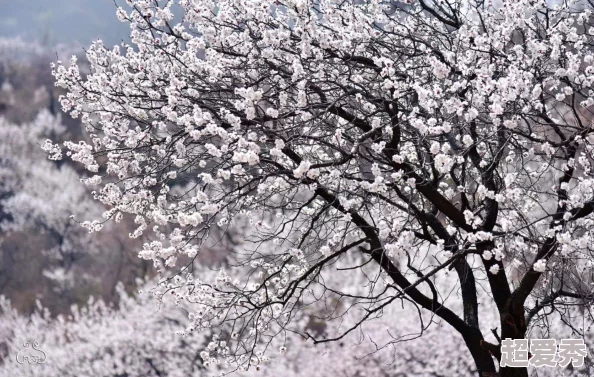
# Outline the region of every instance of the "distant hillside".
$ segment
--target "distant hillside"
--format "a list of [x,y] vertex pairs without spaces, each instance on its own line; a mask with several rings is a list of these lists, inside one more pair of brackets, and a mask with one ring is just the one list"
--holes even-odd
[[[117,44],[123,40],[128,41],[129,29],[128,24],[119,22],[115,15],[116,6],[112,0],[0,0],[0,36],[8,37],[21,36],[30,40],[37,40],[50,46],[54,46],[61,43],[80,44],[81,48],[89,45],[91,41],[100,38],[108,45]],[[116,0],[119,5],[125,6],[125,0]]]

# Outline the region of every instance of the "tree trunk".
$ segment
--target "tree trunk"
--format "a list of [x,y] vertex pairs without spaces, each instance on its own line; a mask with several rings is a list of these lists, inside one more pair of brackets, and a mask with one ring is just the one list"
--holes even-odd
[[500,370],[500,374],[499,372],[500,377],[528,377],[528,373],[527,368],[517,368],[505,367],[501,367]]
[[[501,321],[501,339],[524,339],[525,337],[527,327],[526,322],[523,305],[514,300],[513,296],[506,306],[507,310],[500,315]],[[524,368],[501,367],[499,373],[501,377],[528,377],[528,373],[527,368],[523,367]]]
[[466,344],[472,356],[478,371],[480,377],[490,377],[497,376],[497,370],[492,355],[483,345],[483,337],[479,329],[473,328],[469,328],[468,332],[462,334]]

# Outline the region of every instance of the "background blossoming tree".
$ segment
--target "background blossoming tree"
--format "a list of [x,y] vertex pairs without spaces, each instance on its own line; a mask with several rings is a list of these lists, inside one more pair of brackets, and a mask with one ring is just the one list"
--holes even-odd
[[115,287],[120,281],[129,291],[136,288],[135,279],[151,275],[150,263],[137,258],[133,250],[142,245],[142,240],[131,240],[128,236],[133,223],[120,223],[100,233],[90,234],[76,222],[98,217],[106,209],[97,202],[93,202],[91,194],[80,180],[82,169],[80,165],[62,161],[49,161],[45,152],[40,147],[46,139],[61,140],[84,136],[78,121],[57,113],[58,88],[54,89],[49,62],[60,56],[70,56],[73,50],[67,46],[53,49],[19,39],[0,39],[0,293],[10,300],[12,307],[24,315],[31,314],[38,298],[54,315],[67,312],[72,304],[85,304],[91,295],[112,303],[116,297]]
[[[81,76],[74,58],[69,66],[54,66],[55,83],[69,91],[61,100],[62,108],[85,123],[91,142],[44,143],[51,159],[60,159],[64,153],[95,174],[84,182],[95,187],[94,196],[110,208],[101,219],[83,224],[94,232],[106,221],[131,215],[138,227],[130,236],[152,236],[138,255],[154,262],[162,277],[157,295],[172,295],[190,310],[187,333],[208,329],[217,333],[201,354],[205,366],[224,368],[260,368],[274,352],[285,352],[288,334],[297,334],[316,343],[338,342],[399,305],[412,306],[447,325],[465,342],[479,375],[527,376],[525,368],[498,368],[500,338],[521,339],[546,326],[548,316],[559,316],[577,338],[591,330],[594,199],[592,169],[594,138],[591,117],[594,74],[591,5],[536,1],[420,2],[319,0],[180,0],[180,17],[174,17],[171,1],[129,0],[130,11],[118,8],[118,18],[131,24],[133,45],[107,49],[98,41],[87,52],[92,73]],[[225,269],[214,281],[193,273],[203,243],[228,239],[230,228],[243,244],[228,257]],[[307,308],[319,307],[316,318],[335,325],[331,333],[310,331]],[[498,318],[497,329],[486,323],[494,310]],[[352,281],[356,288],[337,283],[336,275]],[[384,343],[397,345],[401,339],[396,336]],[[396,329],[401,325],[395,315],[390,324]]]
[[[187,315],[174,305],[175,296],[166,295],[160,303],[145,292],[134,297],[127,295],[121,288],[117,290],[121,297],[117,309],[99,301],[91,301],[84,308],[76,309],[69,315],[52,318],[47,309],[41,308],[30,317],[19,315],[6,300],[0,300],[0,375],[30,377],[42,375],[48,377],[68,377],[91,375],[98,377],[137,376],[155,377],[164,376],[210,376],[213,370],[205,370],[199,353],[208,343],[209,333],[192,333],[182,338],[177,333],[187,321]],[[379,342],[391,337],[385,330],[390,327],[392,313],[407,319],[390,333],[407,337],[407,347],[388,347],[379,351],[373,343],[360,339],[360,334],[354,334],[340,342],[333,342],[320,347],[305,341],[297,334],[289,334],[284,341],[286,350],[282,355],[274,351],[275,362],[258,371],[253,367],[241,376],[301,376],[313,373],[320,377],[365,375],[389,376],[430,375],[435,372],[465,376],[473,375],[473,363],[465,352],[451,352],[448,348],[452,346],[463,347],[461,338],[442,335],[451,331],[444,326],[432,326],[425,329],[422,337],[414,336],[418,330],[418,314],[412,306],[405,309],[397,306],[390,309],[382,319],[366,325],[365,332]],[[33,340],[38,343],[37,348],[44,352],[46,360],[42,363],[19,363],[15,356],[23,349],[23,344]],[[322,333],[329,330],[322,322],[306,324],[310,330]],[[428,340],[441,348],[437,351],[424,346]],[[202,269],[199,274],[204,278],[217,272]],[[338,286],[352,286],[351,282],[335,280]],[[315,314],[315,310],[309,309],[310,314]]]
[[[184,310],[174,305],[176,296],[166,295],[158,301],[147,295],[155,282],[145,282],[136,296],[129,296],[120,285],[117,290],[120,297],[117,307],[98,301],[91,300],[82,308],[73,307],[71,313],[54,318],[47,309],[41,306],[29,317],[17,313],[6,299],[0,298],[0,375],[24,377],[74,377],[84,375],[99,377],[142,376],[149,377],[200,377],[214,375],[213,371],[205,369],[199,354],[213,334],[209,331],[199,333],[193,332],[182,338],[178,333],[188,320]],[[287,333],[282,348],[271,353],[272,362],[259,370],[255,367],[237,374],[243,376],[299,376],[315,375],[320,377],[385,376],[474,376],[476,368],[460,336],[446,323],[439,323],[430,311],[423,311],[421,316],[413,305],[389,305],[383,312],[382,316],[366,322],[358,332],[352,332],[339,341],[316,345],[295,333]],[[345,268],[354,262],[350,257],[341,259],[335,266],[342,269],[342,273],[328,274],[326,282],[336,288],[347,289],[352,294],[365,291],[365,275],[356,275],[355,280],[344,278],[350,274]],[[305,327],[309,332],[322,335],[336,331],[337,323],[324,321],[319,315],[324,311],[323,303],[319,301],[305,309]],[[27,354],[22,345],[31,341],[39,344],[35,347],[43,352],[43,363],[20,363],[14,355]],[[585,368],[541,368],[533,371],[539,376],[582,376],[589,371]],[[546,329],[546,337],[561,338],[566,336],[568,328],[557,315],[549,316],[550,324]],[[215,271],[202,267],[197,273],[204,279],[217,276]],[[439,275],[437,283],[444,285],[455,283],[455,279]],[[590,331],[585,340],[590,347],[589,354],[594,351],[594,335]],[[481,323],[495,323],[495,316],[482,315]],[[479,303],[487,305],[490,298],[483,293],[479,298]],[[357,316],[344,315],[343,322],[353,321]],[[452,296],[451,304],[460,305],[461,301]],[[398,326],[394,326],[394,318],[398,318]],[[541,334],[532,332],[536,338]]]

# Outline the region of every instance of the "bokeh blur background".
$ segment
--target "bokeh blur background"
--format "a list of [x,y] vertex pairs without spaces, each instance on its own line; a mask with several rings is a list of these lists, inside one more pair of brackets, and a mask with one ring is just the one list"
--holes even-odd
[[[19,312],[26,315],[34,311],[38,301],[54,315],[67,312],[72,305],[84,305],[91,296],[117,304],[116,285],[121,280],[130,292],[136,289],[136,280],[151,276],[151,266],[138,258],[132,250],[137,250],[143,240],[130,240],[126,226],[97,234],[89,234],[76,223],[102,212],[92,201],[89,193],[78,180],[85,173],[77,166],[49,161],[39,146],[46,139],[64,139],[85,137],[78,121],[61,113],[58,98],[61,92],[53,86],[50,63],[59,59],[67,60],[74,54],[83,62],[85,49],[95,40],[100,39],[108,46],[129,41],[129,25],[118,21],[115,14],[117,4],[112,0],[0,0],[0,283],[0,295],[7,297]],[[125,1],[118,1],[117,5],[126,6]]]

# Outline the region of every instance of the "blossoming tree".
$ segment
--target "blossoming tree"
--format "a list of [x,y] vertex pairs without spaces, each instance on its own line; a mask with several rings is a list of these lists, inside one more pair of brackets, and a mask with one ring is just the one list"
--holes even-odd
[[[176,296],[166,295],[156,301],[147,294],[155,283],[149,281],[135,297],[128,295],[120,284],[117,291],[120,297],[117,308],[92,299],[82,308],[74,306],[70,315],[60,315],[54,318],[46,308],[40,307],[30,316],[19,315],[5,298],[0,297],[0,375],[24,377],[74,377],[85,375],[100,377],[138,376],[153,377],[171,376],[198,377],[214,375],[213,371],[205,369],[198,352],[206,346],[211,335],[210,331],[199,333],[193,332],[182,338],[177,333],[189,321],[184,311],[174,305]],[[440,376],[444,375],[475,376],[475,367],[469,354],[465,352],[463,340],[452,327],[438,320],[431,312],[419,313],[414,306],[390,305],[383,311],[383,315],[366,322],[357,333],[353,332],[339,341],[315,345],[295,333],[287,333],[282,346],[270,354],[272,362],[263,368],[253,368],[238,375],[245,377],[256,376],[273,377],[281,375],[297,377],[311,375],[322,377],[383,376]],[[357,255],[341,259],[336,266],[343,272],[328,274],[326,282],[335,288],[348,289],[352,295],[356,292],[365,293],[365,276],[359,275],[346,279],[350,273],[348,269]],[[319,301],[303,310],[309,315],[304,326],[312,333],[327,334],[337,330],[334,323],[325,322],[318,316],[325,310]],[[537,376],[579,376],[588,371],[587,367],[573,369],[559,368],[539,368]],[[547,334],[533,334],[556,338],[564,336],[569,329],[560,319],[552,316]],[[455,284],[454,276],[438,275],[436,283],[442,285]],[[495,311],[488,311],[481,318],[482,324],[493,323]],[[203,266],[198,273],[204,280],[217,273]],[[586,342],[590,347],[590,353],[594,351],[594,335],[591,331],[586,337]],[[488,305],[490,298],[484,293],[478,297],[481,304]],[[356,321],[356,316],[345,315],[342,322]],[[453,296],[451,302],[454,306],[462,303]],[[24,361],[25,356],[40,358]],[[398,326],[393,326],[394,318],[398,318]],[[344,298],[343,304],[354,298]]]
[[[60,166],[48,160],[39,146],[48,137],[58,137],[65,134],[64,126],[46,110],[42,110],[33,121],[17,125],[0,116],[0,261],[0,290],[9,297],[15,298],[20,295],[23,299],[15,303],[21,310],[34,305],[34,300],[27,300],[22,292],[30,291],[35,284],[45,293],[55,291],[65,298],[71,295],[73,280],[76,275],[76,262],[86,255],[96,251],[94,238],[69,217],[100,216],[102,209],[99,203],[93,203],[84,185],[80,183],[78,173],[70,166],[64,164]],[[40,274],[49,280],[40,282]],[[77,281],[82,287],[84,278]]]
[[[160,294],[174,294],[178,302],[192,306],[187,333],[208,329],[220,332],[201,354],[205,365],[239,369],[259,368],[272,349],[283,349],[287,334],[299,334],[315,343],[339,342],[397,304],[411,305],[447,324],[463,339],[479,375],[527,376],[525,368],[499,368],[500,338],[524,339],[533,327],[547,324],[547,316],[558,315],[580,336],[591,329],[594,200],[592,166],[594,135],[590,113],[594,72],[592,13],[589,5],[521,0],[509,2],[346,0],[180,0],[181,18],[174,17],[173,1],[128,0],[131,11],[118,8],[118,18],[130,23],[133,46],[107,48],[97,41],[86,52],[92,72],[82,77],[75,62],[53,66],[56,84],[69,90],[60,104],[85,124],[92,143],[43,144],[52,159],[66,154],[95,174],[84,182],[95,187],[94,196],[110,208],[101,220],[84,223],[92,231],[100,229],[105,221],[131,215],[139,227],[130,235],[154,237],[138,255],[155,262],[162,275]],[[193,275],[194,260],[211,233],[225,234],[227,227],[246,228],[244,247],[231,254],[226,269],[213,281]],[[307,324],[307,307],[322,305],[318,317],[326,323],[339,323],[332,334],[311,332]],[[499,317],[497,329],[486,327],[482,318],[492,305]],[[357,290],[328,278],[345,269]],[[453,270],[457,284],[442,284],[438,277]],[[479,305],[478,296],[487,293],[491,306]],[[568,308],[581,307],[579,319]]]
[[[48,377],[95,376],[99,377],[138,376],[160,377],[203,376],[203,369],[197,361],[197,351],[204,342],[204,334],[196,334],[190,337],[180,338],[176,333],[179,323],[184,320],[183,312],[177,308],[171,308],[168,303],[158,303],[146,294],[135,297],[129,296],[120,284],[118,291],[120,298],[117,309],[99,301],[89,301],[87,306],[79,309],[74,307],[70,315],[52,318],[49,311],[42,307],[29,317],[19,315],[5,298],[0,295],[0,373],[7,376],[30,377],[43,375]],[[23,360],[25,356],[38,356],[37,360]]]
[[[14,108],[10,107],[0,115],[0,292],[12,301],[12,305],[22,313],[34,309],[36,299],[41,298],[43,302],[54,314],[67,311],[74,302],[84,302],[89,295],[95,295],[111,301],[117,283],[121,282],[130,287],[136,277],[151,274],[148,263],[139,259],[134,255],[128,234],[132,224],[119,224],[102,233],[90,234],[76,222],[99,216],[106,209],[93,199],[71,163],[49,161],[40,146],[48,138],[59,140],[70,136],[66,127],[60,122],[61,118],[53,115],[43,108],[34,119],[17,124],[9,121],[5,113],[24,115],[18,110],[23,104],[18,99],[24,90],[18,93]],[[32,108],[40,104],[34,99],[25,105]],[[26,113],[33,113],[34,109],[28,109]],[[105,269],[106,264],[112,268]]]

